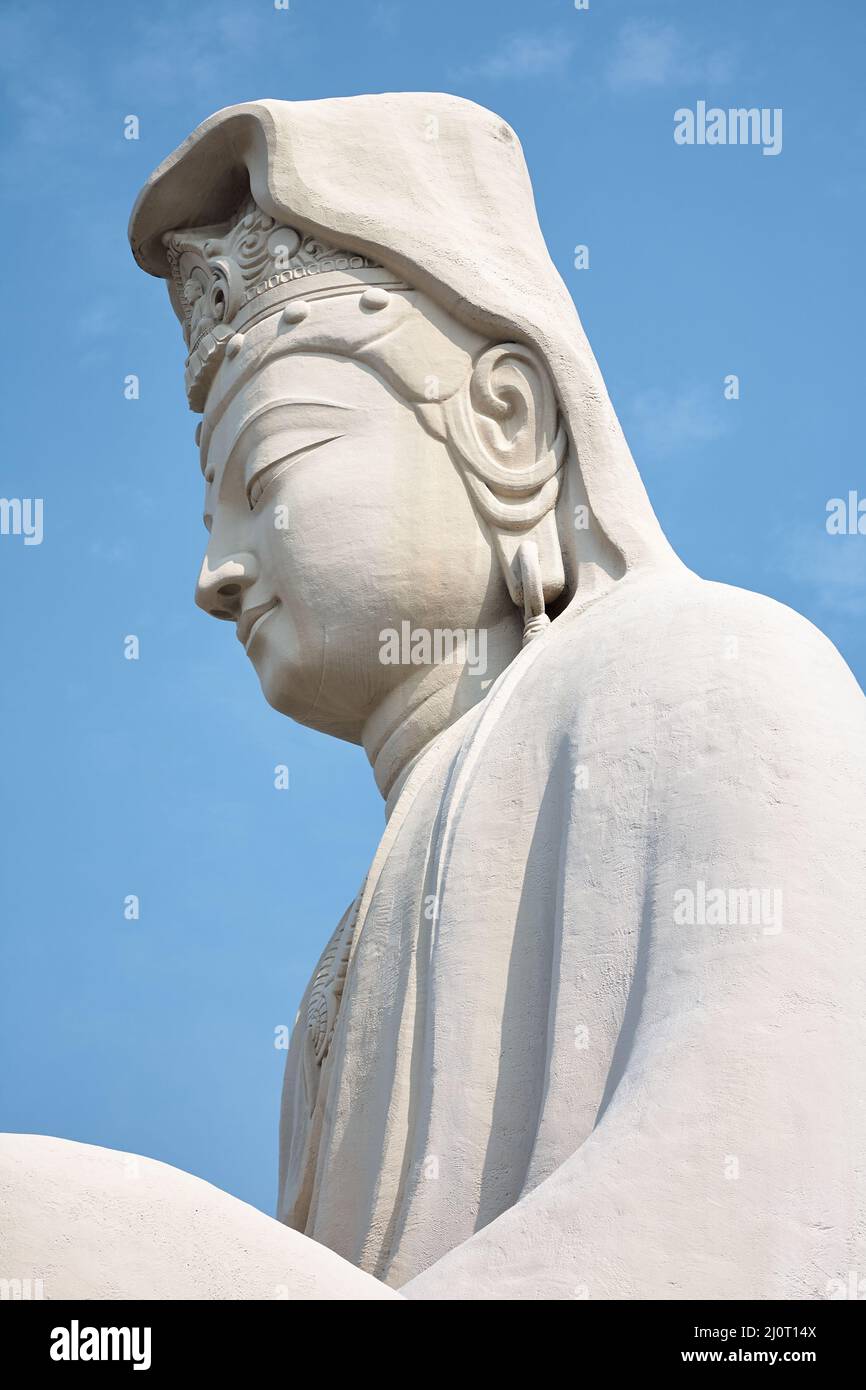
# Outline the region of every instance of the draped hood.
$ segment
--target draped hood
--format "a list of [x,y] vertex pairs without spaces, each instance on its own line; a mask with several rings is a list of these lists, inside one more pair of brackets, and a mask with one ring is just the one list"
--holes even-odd
[[149,273],[169,280],[170,270],[162,237],[167,231],[215,224],[231,216],[249,191],[267,215],[385,265],[473,329],[495,339],[524,341],[543,355],[553,379],[593,519],[627,571],[651,563],[677,563],[651,507],[571,297],[550,258],[538,223],[531,185],[520,142],[511,127],[497,115],[466,99],[438,93],[388,93],[309,101],[263,100],[225,108],[204,121],[152,174],[136,201],[128,230],[135,259]]

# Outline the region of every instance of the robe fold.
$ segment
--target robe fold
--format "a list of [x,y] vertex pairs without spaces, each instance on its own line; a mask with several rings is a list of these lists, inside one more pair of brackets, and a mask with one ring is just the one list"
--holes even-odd
[[866,700],[832,644],[800,616],[768,599],[680,573],[629,577],[580,614],[565,613],[505,671],[484,702],[441,736],[410,775],[386,830],[355,912],[348,966],[327,1052],[316,1065],[305,997],[288,1055],[283,1105],[280,1217],[363,1268],[419,1297],[827,1297],[831,1281],[865,1266],[862,1198],[866,859]]

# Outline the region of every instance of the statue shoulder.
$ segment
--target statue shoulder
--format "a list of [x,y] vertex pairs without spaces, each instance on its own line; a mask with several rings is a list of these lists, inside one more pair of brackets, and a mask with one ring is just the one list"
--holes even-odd
[[[866,715],[863,691],[832,641],[800,613],[765,595],[700,578],[685,570],[680,577],[628,579],[574,621],[564,614],[560,643],[551,643],[550,660],[569,676],[570,686],[600,694],[606,689],[640,691],[660,708],[680,706],[685,701],[736,706],[749,702],[753,708],[772,710],[780,700],[805,712],[836,706],[842,716],[855,719]],[[539,662],[539,673],[549,683],[551,673]]]
[[695,584],[677,612],[678,639],[683,661],[693,663],[695,677],[708,691],[727,691],[734,704],[749,703],[755,711],[765,711],[769,717],[782,706],[805,717],[836,712],[841,720],[866,718],[866,702],[859,684],[833,642],[801,613],[768,596],[719,583],[700,580]]

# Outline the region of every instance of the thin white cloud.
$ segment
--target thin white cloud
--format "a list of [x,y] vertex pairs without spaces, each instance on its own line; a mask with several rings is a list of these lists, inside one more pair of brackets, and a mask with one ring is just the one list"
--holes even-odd
[[62,176],[65,168],[64,150],[96,142],[104,133],[103,107],[107,101],[116,106],[118,133],[125,113],[141,114],[140,105],[169,107],[215,109],[237,83],[239,54],[291,41],[294,60],[298,55],[298,36],[289,13],[266,7],[240,10],[233,0],[215,0],[205,7],[148,9],[132,16],[124,51],[107,68],[90,71],[87,45],[71,51],[46,6],[0,12],[0,70],[12,126],[11,147],[19,152],[25,148],[53,161]]
[[212,100],[215,89],[236,84],[241,54],[288,43],[291,34],[293,59],[298,57],[298,40],[290,11],[277,11],[271,6],[239,7],[231,0],[204,6],[165,9],[158,15],[147,9],[134,20],[126,56],[113,66],[113,85],[118,92],[128,91],[131,100],[138,99],[142,92],[164,104],[188,103],[191,98]]
[[17,153],[23,146],[48,160],[79,140],[82,123],[87,124],[91,117],[91,93],[83,76],[75,71],[43,9],[19,10],[0,13],[0,70],[11,131],[4,157],[4,167],[14,187]]
[[866,617],[866,535],[831,535],[826,531],[825,518],[820,516],[812,525],[803,524],[790,528],[777,538],[778,544],[772,549],[775,557],[773,569],[798,585],[806,586],[812,591],[819,607],[827,612],[849,618]]
[[510,36],[484,57],[458,70],[455,75],[461,78],[478,78],[492,80],[524,79],[553,74],[563,70],[567,65],[574,47],[573,39],[559,33],[551,33],[546,35],[523,33]]
[[400,27],[400,21],[404,16],[395,0],[379,0],[379,3],[374,4],[369,13],[370,25],[380,33],[389,37],[394,35]]
[[120,317],[116,304],[105,296],[89,302],[78,319],[77,328],[80,340],[91,342],[109,337],[120,327]]
[[629,421],[628,433],[638,456],[643,452],[659,457],[671,456],[690,446],[712,441],[722,436],[730,426],[723,413],[724,403],[719,392],[714,397],[706,387],[690,387],[674,393],[653,387],[638,394],[624,413]]
[[707,51],[690,42],[676,26],[658,21],[630,21],[622,26],[606,69],[606,81],[616,91],[669,86],[685,82],[704,82],[709,84],[724,81],[731,76],[733,67],[730,51]]

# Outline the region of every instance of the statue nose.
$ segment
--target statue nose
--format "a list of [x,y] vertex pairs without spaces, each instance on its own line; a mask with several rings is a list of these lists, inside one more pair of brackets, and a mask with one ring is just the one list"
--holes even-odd
[[243,594],[255,583],[259,573],[254,555],[243,553],[237,553],[222,560],[216,568],[211,568],[209,556],[205,556],[196,587],[195,596],[196,604],[213,617],[236,622],[242,609]]

